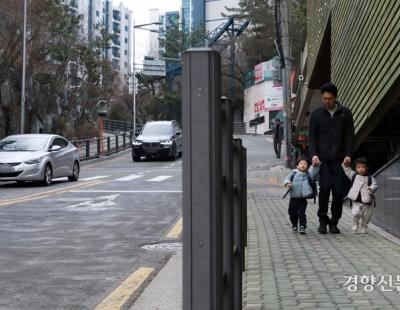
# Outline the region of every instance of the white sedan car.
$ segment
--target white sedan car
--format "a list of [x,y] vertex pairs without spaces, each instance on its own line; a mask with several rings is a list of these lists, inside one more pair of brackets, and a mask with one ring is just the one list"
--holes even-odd
[[0,141],[0,181],[15,181],[19,182],[30,181],[40,181],[47,186],[51,185],[53,178],[67,177],[71,181],[77,181],[79,177],[80,165],[78,151],[76,147],[64,138],[58,135],[42,134],[25,134],[21,135],[15,135],[9,136]]

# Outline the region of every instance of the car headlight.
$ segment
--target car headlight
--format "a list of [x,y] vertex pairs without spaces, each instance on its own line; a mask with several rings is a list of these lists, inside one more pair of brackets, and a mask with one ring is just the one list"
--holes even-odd
[[36,158],[38,159],[27,160],[29,161],[24,161],[24,163],[30,165],[35,164],[39,164],[41,162],[42,158]]
[[134,142],[133,140],[133,146],[141,146],[143,144],[142,141],[135,140]]
[[164,140],[166,141],[161,141],[160,144],[162,145],[169,146],[173,144],[173,141],[169,140]]

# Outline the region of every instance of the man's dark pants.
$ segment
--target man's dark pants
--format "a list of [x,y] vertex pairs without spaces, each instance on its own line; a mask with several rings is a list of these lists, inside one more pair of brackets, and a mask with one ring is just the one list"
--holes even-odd
[[273,142],[274,144],[274,149],[277,157],[280,157],[281,153],[281,147],[282,141],[280,140],[275,140],[275,138]]
[[307,221],[306,217],[306,213],[307,201],[305,198],[291,198],[289,203],[289,207],[288,211],[291,222],[293,226],[297,226],[299,221],[300,225],[300,226],[304,226],[306,228]]
[[[319,203],[318,216],[321,225],[326,226],[327,224],[336,226],[341,218],[343,205],[343,201],[346,184],[346,178],[340,161],[336,160],[324,161],[321,164],[319,174]],[[332,217],[330,220],[327,214],[328,210],[330,194],[332,190],[332,198],[331,211]]]

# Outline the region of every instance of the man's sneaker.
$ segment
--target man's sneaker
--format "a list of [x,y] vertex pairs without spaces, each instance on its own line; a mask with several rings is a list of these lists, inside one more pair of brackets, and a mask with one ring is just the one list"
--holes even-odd
[[363,226],[362,225],[359,231],[360,234],[367,234],[367,227]]
[[358,224],[353,224],[352,229],[353,232],[357,232],[358,230]]
[[341,233],[339,229],[338,229],[336,225],[329,225],[329,232],[332,234],[339,234]]
[[327,229],[326,225],[320,225],[318,229],[318,232],[321,234],[327,234]]
[[299,229],[300,233],[301,234],[306,234],[305,227],[304,226],[300,226],[300,231]]
[[297,226],[292,226],[292,228],[293,232],[297,232],[298,230],[298,226],[296,225]]

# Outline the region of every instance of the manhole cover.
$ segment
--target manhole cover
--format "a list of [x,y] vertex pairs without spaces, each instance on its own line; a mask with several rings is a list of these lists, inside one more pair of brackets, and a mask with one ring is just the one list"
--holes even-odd
[[182,243],[180,242],[164,242],[166,243],[147,244],[142,246],[141,248],[147,250],[167,251],[173,252],[182,249]]

